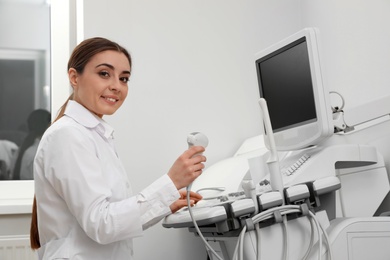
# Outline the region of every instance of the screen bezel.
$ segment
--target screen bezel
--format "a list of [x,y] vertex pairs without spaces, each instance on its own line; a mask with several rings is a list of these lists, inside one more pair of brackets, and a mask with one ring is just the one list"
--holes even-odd
[[[262,97],[262,85],[259,70],[259,62],[264,60],[296,45],[298,41],[306,40],[312,83],[312,88],[314,96],[315,111],[317,118],[316,120],[311,120],[280,129],[276,129],[273,134],[275,139],[276,149],[285,151],[302,149],[308,147],[316,145],[333,134],[334,130],[331,107],[329,100],[329,92],[324,84],[320,53],[318,34],[318,30],[314,28],[306,28],[282,40],[255,55],[255,62],[258,79],[258,84],[260,97]],[[268,135],[264,132],[266,145],[268,146]],[[273,101],[266,100],[268,103]]]

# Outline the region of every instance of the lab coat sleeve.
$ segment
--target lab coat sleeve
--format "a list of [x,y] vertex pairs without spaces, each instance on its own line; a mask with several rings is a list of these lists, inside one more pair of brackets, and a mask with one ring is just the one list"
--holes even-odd
[[117,201],[112,199],[112,192],[102,172],[100,161],[97,155],[97,148],[92,137],[88,134],[88,130],[79,129],[75,127],[67,127],[59,129],[46,138],[43,147],[43,165],[45,177],[59,195],[65,202],[70,212],[77,220],[79,224],[89,237],[99,243],[104,244],[135,237],[142,235],[142,228],[140,206],[139,208],[136,196]]
[[169,206],[180,197],[180,195],[177,189],[168,175],[164,175],[157,180],[137,195],[137,200],[140,208],[141,216],[141,220],[143,225],[143,229],[146,229],[153,225],[157,223],[164,217],[172,213]]

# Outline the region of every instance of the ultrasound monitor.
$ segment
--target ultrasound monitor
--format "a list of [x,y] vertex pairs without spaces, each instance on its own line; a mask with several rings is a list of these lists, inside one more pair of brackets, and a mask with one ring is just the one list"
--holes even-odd
[[334,128],[332,118],[331,106],[329,100],[329,93],[323,81],[319,48],[318,31],[313,28],[306,28],[275,44],[261,52],[256,54],[256,64],[260,96],[266,100],[275,140],[276,149],[286,151],[302,149],[307,147],[316,145],[333,134]]

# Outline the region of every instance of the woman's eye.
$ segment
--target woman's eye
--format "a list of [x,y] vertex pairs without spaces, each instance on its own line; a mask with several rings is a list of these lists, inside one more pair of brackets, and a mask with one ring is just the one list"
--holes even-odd
[[99,75],[104,77],[108,77],[109,75],[110,74],[106,71],[103,71],[99,72]]
[[124,83],[128,83],[129,79],[129,77],[121,77],[120,80]]

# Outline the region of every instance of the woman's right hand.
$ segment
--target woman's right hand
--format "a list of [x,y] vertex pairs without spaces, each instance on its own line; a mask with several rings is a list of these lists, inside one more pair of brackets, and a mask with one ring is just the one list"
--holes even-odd
[[186,187],[190,184],[201,174],[204,167],[204,162],[206,162],[206,157],[202,154],[205,150],[205,148],[201,146],[192,146],[181,155],[177,159],[172,166],[168,173],[168,175],[171,179],[175,185],[178,190],[182,188]]

